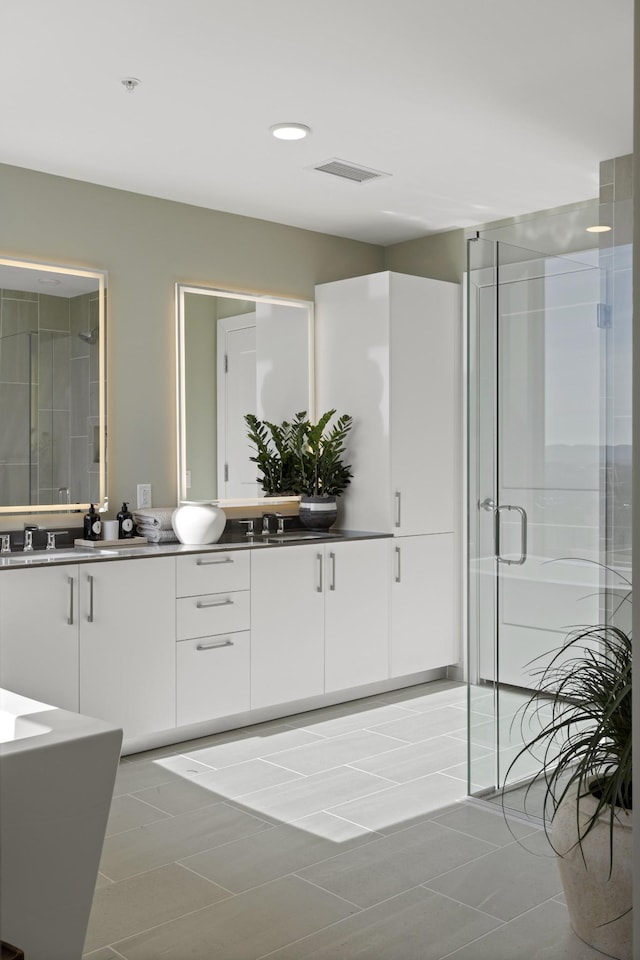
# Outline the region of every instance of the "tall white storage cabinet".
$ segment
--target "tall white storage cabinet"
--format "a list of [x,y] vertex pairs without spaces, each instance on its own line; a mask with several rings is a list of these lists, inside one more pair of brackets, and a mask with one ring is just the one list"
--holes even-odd
[[391,272],[384,272],[316,286],[317,412],[334,408],[355,417],[346,455],[355,476],[340,503],[340,525],[345,529],[380,531],[395,534],[389,548],[394,551],[391,590],[391,676],[398,676],[446,666],[459,660],[459,632],[458,517],[461,492],[459,451],[461,434],[460,285]]

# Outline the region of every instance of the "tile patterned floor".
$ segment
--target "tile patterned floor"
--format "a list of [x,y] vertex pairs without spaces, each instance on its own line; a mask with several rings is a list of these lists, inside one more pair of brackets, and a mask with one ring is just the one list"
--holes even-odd
[[570,930],[556,866],[543,832],[531,823],[511,819],[508,826],[500,812],[465,801],[466,688],[450,681],[438,681],[126,758],[120,765],[85,948],[87,960],[428,960],[512,960],[525,955],[528,959],[598,960],[602,955],[583,944]]

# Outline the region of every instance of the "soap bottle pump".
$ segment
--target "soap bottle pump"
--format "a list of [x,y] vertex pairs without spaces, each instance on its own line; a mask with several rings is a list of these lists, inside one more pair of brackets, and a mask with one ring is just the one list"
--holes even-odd
[[128,508],[128,502],[123,502],[121,510],[117,515],[118,525],[118,535],[120,539],[126,539],[134,537],[134,525],[132,515]]
[[97,514],[94,505],[91,503],[89,511],[84,518],[84,539],[94,541],[100,539],[102,524],[101,520]]

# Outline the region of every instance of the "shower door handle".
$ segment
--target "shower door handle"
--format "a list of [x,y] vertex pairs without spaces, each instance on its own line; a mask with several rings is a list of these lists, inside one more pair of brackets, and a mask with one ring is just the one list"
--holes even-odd
[[[524,564],[527,558],[527,515],[525,509],[519,506],[508,504],[495,507],[494,518],[494,530],[495,556],[498,562],[510,565],[520,565]],[[508,559],[501,556],[500,536],[501,520],[501,514],[503,510],[512,511],[516,511],[520,516],[521,542],[521,556],[517,559]]]

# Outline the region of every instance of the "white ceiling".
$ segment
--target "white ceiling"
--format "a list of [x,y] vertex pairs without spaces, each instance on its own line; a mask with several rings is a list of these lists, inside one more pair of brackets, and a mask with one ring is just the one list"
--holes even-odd
[[[632,151],[633,0],[231,0],[3,0],[0,9],[0,162],[384,245],[433,233],[585,200],[597,196],[599,161]],[[334,157],[392,175],[366,184],[353,183],[310,169]],[[279,121],[302,121],[313,129],[307,141],[285,143],[272,139],[268,127]],[[129,75],[142,80],[132,95],[119,82]]]

